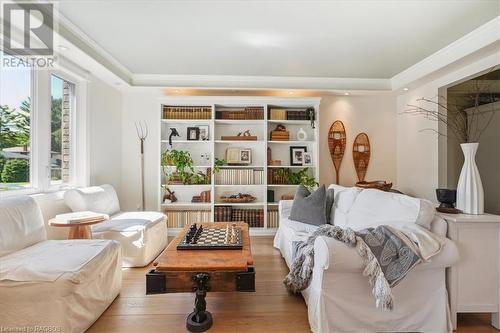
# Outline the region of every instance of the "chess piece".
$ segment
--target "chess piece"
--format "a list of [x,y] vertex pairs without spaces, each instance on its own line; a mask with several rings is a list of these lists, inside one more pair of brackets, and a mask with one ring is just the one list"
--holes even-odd
[[231,231],[230,242],[231,244],[235,244],[236,242],[236,235],[235,224],[232,224]]
[[228,244],[229,242],[229,226],[227,223],[225,233],[225,244]]

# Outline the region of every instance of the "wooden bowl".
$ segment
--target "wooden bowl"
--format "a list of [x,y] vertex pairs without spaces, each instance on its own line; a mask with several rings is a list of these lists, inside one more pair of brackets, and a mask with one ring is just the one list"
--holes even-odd
[[385,181],[378,180],[376,181],[367,181],[357,182],[355,185],[358,187],[366,189],[370,189],[370,188],[374,189],[378,189],[384,191],[388,191],[392,188],[392,183],[388,183]]

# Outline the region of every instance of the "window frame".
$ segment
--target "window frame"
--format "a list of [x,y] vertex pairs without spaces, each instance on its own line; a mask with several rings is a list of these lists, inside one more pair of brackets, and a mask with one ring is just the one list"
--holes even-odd
[[[30,186],[26,188],[0,192],[0,198],[23,195],[54,192],[80,186],[88,186],[90,178],[89,171],[89,147],[87,131],[88,118],[87,107],[87,95],[88,73],[76,65],[61,57],[56,68],[49,70],[31,70],[31,82],[30,87],[31,107],[30,130]],[[72,99],[71,116],[71,155],[70,159],[71,171],[70,177],[71,183],[51,184],[50,173],[51,121],[51,78],[53,74],[74,85],[74,95]]]

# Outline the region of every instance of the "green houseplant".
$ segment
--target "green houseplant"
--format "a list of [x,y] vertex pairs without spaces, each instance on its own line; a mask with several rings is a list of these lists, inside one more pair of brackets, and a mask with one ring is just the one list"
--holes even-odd
[[315,178],[308,175],[308,168],[301,169],[297,172],[293,172],[290,168],[282,168],[277,170],[278,177],[286,179],[288,184],[297,185],[301,184],[310,189],[314,187],[319,185]]

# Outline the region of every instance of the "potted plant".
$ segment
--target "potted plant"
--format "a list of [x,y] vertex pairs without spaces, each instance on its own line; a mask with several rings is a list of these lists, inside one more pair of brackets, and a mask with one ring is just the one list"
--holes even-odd
[[297,172],[293,172],[290,168],[281,168],[276,171],[278,177],[282,179],[286,179],[288,184],[295,185],[299,185],[301,184],[310,189],[319,185],[315,178],[308,175],[308,168],[301,169]]

